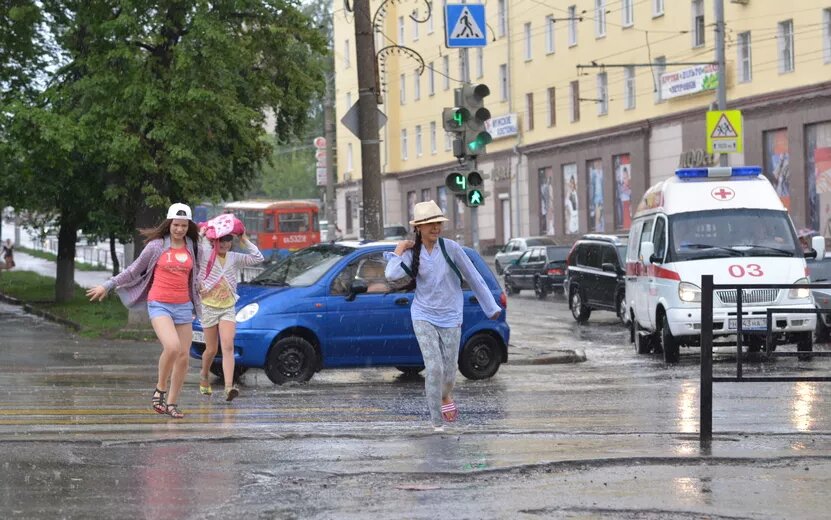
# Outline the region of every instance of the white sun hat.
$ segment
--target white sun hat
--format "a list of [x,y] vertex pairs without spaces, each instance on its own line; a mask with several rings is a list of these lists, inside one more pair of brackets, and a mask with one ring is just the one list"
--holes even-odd
[[431,223],[444,222],[448,221],[440,207],[432,200],[418,203],[414,207],[414,219],[409,222],[410,225],[415,226]]
[[169,208],[167,214],[167,219],[183,219],[192,220],[192,213],[191,209],[188,205],[181,203],[173,203]]

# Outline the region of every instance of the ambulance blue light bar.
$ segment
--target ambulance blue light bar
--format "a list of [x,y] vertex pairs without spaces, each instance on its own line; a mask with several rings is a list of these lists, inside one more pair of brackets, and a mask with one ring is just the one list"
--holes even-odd
[[751,177],[761,176],[762,170],[760,166],[743,166],[741,167],[720,167],[698,168],[681,168],[676,170],[676,176],[682,179],[707,178]]

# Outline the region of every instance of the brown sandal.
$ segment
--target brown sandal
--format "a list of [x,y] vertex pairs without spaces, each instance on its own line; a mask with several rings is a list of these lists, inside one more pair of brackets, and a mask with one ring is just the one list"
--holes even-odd
[[159,414],[166,414],[167,412],[165,398],[166,391],[162,391],[156,388],[152,397],[151,404],[154,411]]
[[184,414],[179,411],[175,403],[170,403],[166,405],[167,410],[166,411],[167,415],[168,415],[175,419],[180,419],[184,418]]

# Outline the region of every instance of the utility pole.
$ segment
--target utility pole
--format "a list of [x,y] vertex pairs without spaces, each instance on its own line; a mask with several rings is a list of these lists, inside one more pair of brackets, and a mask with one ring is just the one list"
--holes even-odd
[[[724,0],[714,0],[716,53],[715,60],[718,65],[718,75],[717,100],[718,110],[727,110],[726,91],[725,54],[725,35],[724,12]],[[719,161],[720,166],[728,166],[728,155],[720,152]]]
[[359,136],[361,143],[361,154],[363,206],[362,217],[365,238],[371,240],[379,240],[383,238],[383,232],[379,134],[376,83],[376,60],[370,4],[370,0],[354,0],[354,7],[356,57],[359,94]]
[[326,167],[327,173],[326,196],[327,234],[327,239],[330,241],[334,240],[336,235],[336,217],[335,186],[336,178],[334,164],[334,156],[337,150],[335,143],[336,136],[334,119],[334,74],[331,73],[326,75],[326,94],[324,102],[324,135],[326,142]]

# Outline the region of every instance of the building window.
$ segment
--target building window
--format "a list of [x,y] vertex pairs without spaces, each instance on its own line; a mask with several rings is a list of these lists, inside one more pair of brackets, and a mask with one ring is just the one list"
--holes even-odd
[[418,72],[419,71],[415,71],[413,75],[414,81],[414,99],[415,101],[420,100],[420,76]]
[[436,122],[430,122],[430,146],[431,154],[435,155],[437,152],[437,133],[436,135],[437,129]]
[[406,103],[406,75],[401,73],[400,78],[400,104],[403,105]]
[[654,98],[656,104],[664,101],[662,91],[661,76],[666,70],[666,58],[663,56],[659,56],[653,62],[653,67],[652,67],[654,76],[653,79],[655,88],[654,93],[655,91]]
[[739,33],[738,38],[738,58],[737,65],[739,82],[750,82],[752,79],[752,66],[751,43],[751,33],[748,31],[746,32]]
[[625,27],[629,27],[633,25],[634,21],[633,0],[621,0],[622,4],[621,8],[622,20],[622,25]]
[[444,215],[449,215],[448,207],[447,192],[447,186],[436,186],[436,201],[439,207]]
[[443,56],[443,89],[447,91],[450,87],[450,65],[449,56]]
[[412,26],[413,40],[415,41],[419,39],[419,22],[415,20],[419,19],[418,12],[417,8],[413,10],[411,21],[413,22]]
[[576,5],[568,6],[568,41],[570,47],[577,45],[577,24],[579,20],[577,16]]
[[605,7],[606,0],[595,0],[595,33],[597,38],[605,37],[606,33],[606,5]]
[[447,132],[445,134],[445,151],[450,151],[452,147],[452,139],[453,137],[451,133]]
[[824,63],[831,63],[831,8],[827,8],[823,10],[823,31],[824,53]]
[[576,122],[580,120],[579,81],[575,80],[570,82],[570,106],[571,122]]
[[433,34],[434,32],[434,28],[435,10],[431,9],[430,15],[427,21],[427,33],[429,34]]
[[435,94],[435,78],[434,63],[430,62],[428,69],[428,94],[431,96]]
[[348,111],[352,106],[352,97],[351,92],[347,92],[346,95],[346,111]]
[[636,95],[635,72],[635,66],[628,66],[624,68],[624,101],[625,109],[634,109],[636,105]]
[[505,36],[507,29],[507,9],[506,4],[507,0],[499,0],[497,8],[498,10],[497,26],[498,32],[498,36],[501,37]]
[[508,80],[507,65],[502,63],[499,68],[500,101],[508,101]]
[[476,49],[477,78],[482,78],[484,75],[484,55],[483,48],[480,47]]
[[421,191],[421,202],[429,201],[431,198],[431,189],[429,188],[423,188]]
[[402,16],[398,18],[398,37],[399,41],[398,42],[399,44],[403,44],[405,39],[405,24],[404,17]]
[[693,43],[693,47],[703,46],[705,42],[704,5],[702,0],[692,0],[692,23]]
[[553,15],[548,15],[545,19],[545,39],[546,53],[550,54],[555,52],[555,43],[554,32],[555,24]]
[[794,45],[793,22],[791,19],[778,23],[778,28],[779,66],[779,73],[785,73],[794,71]]
[[401,129],[401,159],[406,161],[408,158],[408,144],[407,129]]
[[525,60],[527,61],[532,59],[532,44],[531,23],[524,23],[524,52]]
[[423,153],[422,142],[422,130],[421,125],[415,125],[415,149],[416,157],[421,157]]
[[346,170],[347,171],[351,172],[353,169],[353,145],[352,143],[348,143],[347,145]]
[[526,130],[530,131],[534,129],[534,100],[533,93],[526,93]]
[[414,207],[416,203],[416,191],[407,191],[407,203],[408,219],[409,221],[414,220]]
[[601,73],[597,74],[597,92],[598,102],[597,100],[598,115],[602,116],[608,114],[608,86],[607,75],[606,71]]
[[663,16],[664,12],[664,0],[652,0],[652,6],[653,10],[652,11],[653,17]]
[[552,127],[556,126],[556,90],[553,86],[547,89],[548,97],[548,101],[549,119],[548,126]]
[[344,53],[343,60],[344,68],[350,68],[351,64],[351,55],[350,48],[349,39],[344,40]]

